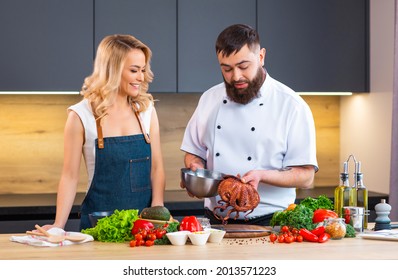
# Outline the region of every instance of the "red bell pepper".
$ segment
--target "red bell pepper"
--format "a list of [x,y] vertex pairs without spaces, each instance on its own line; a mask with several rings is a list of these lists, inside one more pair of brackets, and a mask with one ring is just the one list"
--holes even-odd
[[314,211],[313,216],[313,223],[320,223],[324,221],[325,219],[330,218],[338,218],[338,214],[335,212],[331,210],[325,209],[318,209]]
[[197,219],[195,216],[187,216],[183,218],[180,224],[180,231],[186,230],[191,232],[202,231],[203,229],[201,224]]
[[144,230],[148,231],[154,227],[153,223],[146,220],[140,219],[139,219],[134,222],[131,232],[133,236],[134,235],[138,233],[142,230]]

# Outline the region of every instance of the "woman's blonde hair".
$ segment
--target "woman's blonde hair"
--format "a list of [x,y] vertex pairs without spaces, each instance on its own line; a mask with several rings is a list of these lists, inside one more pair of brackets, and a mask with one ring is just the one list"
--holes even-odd
[[93,111],[97,118],[101,118],[106,115],[107,108],[112,105],[117,95],[120,85],[122,72],[127,54],[133,49],[139,49],[144,52],[146,64],[144,76],[144,80],[141,85],[139,94],[136,98],[128,97],[130,103],[134,102],[138,104],[139,111],[145,111],[150,104],[154,102],[152,95],[148,93],[149,84],[153,79],[153,74],[150,67],[150,62],[152,54],[151,50],[143,43],[133,36],[116,34],[105,37],[101,42],[98,47],[92,74],[85,78],[80,94],[86,98],[91,102]]

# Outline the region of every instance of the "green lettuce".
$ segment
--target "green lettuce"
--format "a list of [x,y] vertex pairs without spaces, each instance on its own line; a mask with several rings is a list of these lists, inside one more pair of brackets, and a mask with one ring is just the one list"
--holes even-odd
[[94,239],[103,242],[111,242],[120,243],[132,240],[133,238],[131,231],[135,221],[139,218],[138,213],[138,209],[130,209],[126,210],[115,210],[113,214],[107,217],[99,219],[95,227],[91,228],[84,229],[80,232],[87,234],[92,235]]

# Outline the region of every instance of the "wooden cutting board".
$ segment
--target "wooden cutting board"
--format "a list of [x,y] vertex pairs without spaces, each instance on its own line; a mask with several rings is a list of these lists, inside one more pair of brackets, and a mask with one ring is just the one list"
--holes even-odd
[[234,224],[229,224],[225,225],[212,225],[212,228],[222,229],[226,231],[224,238],[248,238],[261,237],[269,235],[272,231],[272,227],[262,226],[256,225]]

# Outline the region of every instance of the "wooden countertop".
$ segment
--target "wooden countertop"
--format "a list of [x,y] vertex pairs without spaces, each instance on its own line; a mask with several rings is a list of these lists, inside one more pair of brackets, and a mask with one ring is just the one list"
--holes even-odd
[[339,240],[330,240],[324,244],[307,242],[286,244],[268,242],[268,237],[239,239],[224,239],[221,244],[209,243],[203,246],[195,246],[187,243],[185,246],[157,245],[149,247],[140,247],[130,248],[128,243],[104,243],[96,241],[78,245],[72,245],[61,247],[36,247],[10,241],[10,236],[18,234],[0,234],[0,259],[7,260],[36,260],[40,259],[51,260],[103,260],[107,259],[118,260],[128,260],[132,259],[149,260],[266,260],[341,260],[398,259],[398,241],[369,240],[358,237]]
[[[55,215],[56,194],[4,194],[0,196],[0,220],[26,220],[42,218],[45,219],[53,219]],[[173,216],[188,215],[203,215],[203,199],[189,197],[184,190],[169,190],[165,192],[165,206],[172,212]],[[331,199],[334,197],[334,187],[317,187],[309,189],[297,189],[296,203],[307,197],[317,197],[320,195],[325,195]],[[375,205],[385,198],[388,203],[388,194],[369,191],[369,208],[371,212],[370,220],[374,220],[374,213],[372,213]],[[77,193],[71,213],[70,218],[77,218],[81,203],[86,195],[83,193]]]

